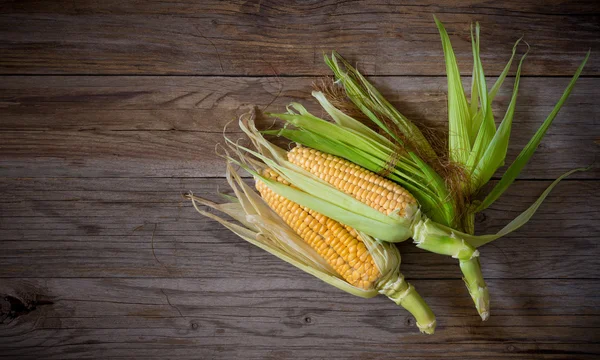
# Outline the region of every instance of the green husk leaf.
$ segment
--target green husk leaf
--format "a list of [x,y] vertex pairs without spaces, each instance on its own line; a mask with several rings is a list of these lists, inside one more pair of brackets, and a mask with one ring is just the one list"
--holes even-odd
[[470,129],[469,138],[473,141],[476,136],[476,132],[479,127],[479,123],[482,119],[476,119],[477,114],[480,113],[478,105],[479,105],[479,93],[478,91],[479,87],[477,82],[478,80],[478,73],[479,67],[477,66],[477,62],[476,51],[478,51],[478,44],[473,34],[472,24],[471,26],[471,37],[473,57],[473,65],[471,83],[471,96],[470,105],[471,123],[472,125]]
[[434,16],[435,21],[442,39],[442,43],[446,64],[446,68],[448,84],[448,106],[449,128],[449,145],[450,159],[455,162],[466,166],[471,148],[469,137],[470,122],[471,116],[462,84],[459,70],[449,37],[442,23]]
[[472,172],[473,191],[475,191],[488,182],[499,167],[503,165],[507,152],[511,130],[512,122],[516,105],[522,65],[528,53],[525,53],[521,58],[515,77],[513,92],[510,102],[504,117],[499,127],[483,155],[479,160]]
[[[479,24],[477,22],[475,36],[473,32],[473,26],[471,23],[471,36],[472,42],[473,64],[471,96],[470,108],[471,120],[471,126],[469,129],[469,138],[472,147],[480,130],[481,124],[484,119],[486,107],[485,106],[487,98],[487,89],[479,52],[480,44],[479,39],[480,31]],[[482,105],[480,110],[479,106],[479,101]]]
[[479,247],[508,234],[516,230],[529,221],[529,220],[534,214],[542,203],[552,190],[561,180],[574,173],[580,171],[586,171],[590,168],[578,168],[567,172],[555,180],[530,207],[514,219],[507,225],[497,233],[493,235],[487,235],[475,236],[467,235],[462,237],[474,247]]
[[[408,139],[414,151],[418,151],[433,159],[438,157],[428,141],[416,125],[403,115],[383,97],[375,87],[357,70],[353,67],[338,54],[334,51],[331,56],[331,60],[325,55],[325,61],[332,70],[337,80],[343,84],[347,95],[356,106],[374,123],[400,144],[404,144],[404,140]],[[393,130],[379,118],[382,116],[389,120],[394,124],[395,128]],[[343,65],[343,69],[339,66],[338,59]],[[399,136],[398,131],[402,134],[403,138]]]
[[432,184],[433,188],[437,189],[438,191],[435,197],[437,199],[436,204],[437,208],[429,209],[432,216],[431,216],[434,221],[441,222],[448,224],[454,225],[456,219],[455,216],[453,200],[451,195],[446,188],[444,180],[432,169],[423,161],[419,157],[412,153],[410,153],[414,160],[419,166],[428,183]]
[[[471,128],[476,137],[470,139],[472,147],[467,162],[467,169],[473,172],[475,166],[487,148],[493,137],[496,131],[493,115],[491,108],[491,104],[488,100],[487,93],[487,86],[483,68],[480,57],[479,50],[479,36],[480,30],[478,22],[476,25],[475,38],[473,49],[474,65],[477,69],[476,73],[475,86],[477,92],[481,103],[481,116],[476,116],[471,120],[477,120],[478,123],[473,122]],[[471,27],[471,35],[473,38],[473,32]],[[475,180],[472,176],[471,181]]]
[[393,148],[393,143],[381,135],[375,132],[359,121],[347,115],[332,105],[323,93],[318,91],[313,91],[312,95],[320,104],[323,108],[340,127],[349,128],[366,137],[383,144],[388,147]]
[[493,86],[489,93],[488,98],[491,104],[495,98],[507,75],[510,70],[511,65],[513,60],[515,56],[518,45],[523,38],[524,37],[520,37],[515,43],[512,50],[512,54],[507,64]]
[[[327,137],[340,142],[345,142],[382,158],[385,157],[385,145],[362,135],[351,129],[342,128],[337,125],[316,117],[309,113],[299,114],[277,114],[269,113],[268,115],[284,120],[300,128],[308,129],[312,132],[322,134],[327,134]],[[292,103],[290,106],[298,110],[298,104]]]
[[532,156],[550,126],[563,105],[566,101],[570,94],[586,63],[590,55],[589,50],[583,61],[577,70],[558,102],[555,106],[552,111],[522,151],[506,171],[501,179],[478,207],[475,212],[481,211],[491,205],[514,181]]

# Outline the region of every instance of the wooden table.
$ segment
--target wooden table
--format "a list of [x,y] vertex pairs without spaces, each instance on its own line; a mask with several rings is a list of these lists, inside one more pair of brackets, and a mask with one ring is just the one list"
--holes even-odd
[[[573,167],[588,166],[597,157],[600,132],[600,19],[598,2],[526,1],[422,2],[396,6],[395,2],[311,1],[292,3],[281,1],[218,2],[93,0],[59,1],[0,1],[0,305],[0,358],[81,359],[85,358],[262,359],[534,358],[547,359],[599,358],[600,354],[600,220],[600,172],[597,168],[573,176],[558,186],[528,225],[510,236],[482,248],[482,265],[492,296],[492,317],[482,324],[462,283],[459,269],[453,259],[421,251],[408,243],[401,245],[404,273],[435,310],[439,325],[435,336],[419,335],[409,314],[383,297],[365,300],[343,293],[242,241],[214,222],[201,218],[179,194],[187,190],[208,195],[226,187],[223,162],[213,153],[225,124],[255,105],[281,111],[289,101],[302,101],[310,110],[320,111],[310,97],[311,83],[328,72],[321,55],[335,48],[361,68],[408,117],[445,123],[446,80],[440,40],[431,15],[436,13],[448,28],[464,75],[470,75],[469,21],[481,21],[483,65],[492,82],[508,60],[513,43],[523,34],[532,47],[524,68],[508,159],[513,159],[551,110],[588,48],[593,49],[591,58],[572,95],[534,157],[510,191],[476,220],[478,233],[495,232],[527,207],[555,177]],[[497,116],[506,108],[513,83],[510,78],[498,97]],[[237,136],[234,125],[227,134]]]

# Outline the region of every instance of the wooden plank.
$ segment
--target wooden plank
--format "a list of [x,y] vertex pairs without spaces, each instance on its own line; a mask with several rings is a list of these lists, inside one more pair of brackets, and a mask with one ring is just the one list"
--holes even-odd
[[[4,194],[0,201],[1,277],[6,278],[33,277],[153,277],[210,278],[216,275],[243,278],[262,277],[293,272],[291,266],[240,239],[215,222],[200,216],[179,194],[188,190],[214,198],[218,189],[225,190],[229,187],[223,179],[35,179],[16,179],[0,178],[0,192]],[[528,224],[518,231],[481,249],[484,274],[488,279],[553,278],[596,278],[600,260],[598,243],[600,230],[598,205],[600,181],[573,181],[564,182],[557,187]],[[501,199],[477,218],[477,231],[481,234],[496,232],[528,207],[548,185],[549,181],[521,181],[514,184]],[[455,259],[418,250],[409,241],[400,245],[403,256],[403,271],[409,279],[460,279],[461,275]]]
[[[437,14],[451,32],[458,59],[465,74],[470,73],[471,57],[469,22],[478,21],[482,24],[482,56],[488,74],[499,74],[509,57],[513,43],[522,35],[534,47],[529,57],[530,65],[523,72],[528,75],[571,75],[589,48],[596,54],[600,48],[600,24],[596,1],[516,1],[497,3],[476,1],[446,2],[442,5],[434,1],[405,4],[391,2],[330,0],[317,3],[266,1],[204,2],[172,1],[79,1],[67,4],[32,0],[0,3],[0,48],[3,54],[0,60],[0,74],[87,74],[286,75],[320,75],[328,73],[321,59],[323,53],[335,49],[352,61],[357,62],[366,73],[384,75],[442,75],[444,70],[440,39],[431,15]],[[593,55],[585,72],[590,75],[600,75],[600,58]]]
[[[1,77],[0,102],[4,116],[0,125],[0,175],[16,177],[107,177],[172,176],[185,177],[224,176],[223,162],[214,153],[215,144],[222,141],[220,134],[226,124],[255,105],[273,111],[284,111],[286,103],[299,100],[318,116],[324,114],[310,97],[312,78],[141,77],[19,77]],[[571,168],[590,165],[595,159],[595,142],[600,138],[599,116],[600,106],[590,99],[597,97],[600,80],[593,78],[582,78],[531,162],[523,172],[522,178],[553,179]],[[375,77],[373,82],[410,118],[443,126],[446,122],[445,77]],[[522,79],[508,159],[514,159],[553,107],[569,79],[543,78]],[[510,98],[512,84],[508,81],[497,97],[496,117],[501,119]],[[588,172],[573,175],[578,178],[600,178],[598,168]],[[235,132],[236,125],[232,124],[228,131]],[[230,133],[235,139],[240,135]]]
[[[369,74],[375,74],[374,82],[410,117],[441,125],[445,118],[445,78],[441,48],[431,15],[435,12],[448,25],[463,73],[470,74],[469,21],[479,20],[483,27],[483,59],[487,75],[499,74],[514,42],[522,33],[533,48],[525,67],[522,83],[509,159],[513,159],[558,99],[570,76],[588,48],[600,51],[600,26],[597,1],[444,2],[425,1],[407,4],[326,0],[322,2],[239,1],[94,1],[60,2],[23,0],[0,2],[0,74],[33,76],[0,76],[0,265],[0,358],[41,359],[121,358],[368,359],[452,359],[477,358],[595,359],[600,357],[599,236],[600,169],[578,174],[558,186],[526,227],[481,249],[483,270],[492,296],[492,319],[482,324],[474,309],[454,259],[420,251],[408,242],[401,244],[403,272],[436,312],[439,324],[436,336],[419,335],[409,314],[384,298],[358,299],[333,288],[241,240],[216,223],[199,216],[179,194],[187,190],[211,195],[226,188],[222,162],[213,152],[226,124],[254,105],[280,111],[289,101],[300,101],[321,115],[310,98],[310,83],[327,72],[320,55],[335,48]],[[571,168],[592,164],[600,137],[598,96],[600,60],[593,55],[578,86],[530,165],[508,193],[476,219],[478,233],[494,233],[530,205],[554,177]],[[497,118],[508,104],[511,79],[498,98]],[[234,138],[240,135],[233,125],[226,132]]]
[[363,299],[353,297],[317,281],[304,274],[283,278],[275,276],[269,278],[239,279],[216,275],[211,279],[96,279],[82,278],[9,280],[0,283],[0,293],[11,296],[12,304],[34,305],[35,309],[7,319],[0,327],[0,342],[3,357],[60,358],[109,357],[138,356],[196,358],[331,358],[336,359],[361,358],[430,358],[461,359],[466,356],[481,358],[538,358],[542,359],[593,358],[600,353],[597,343],[600,318],[598,296],[600,283],[596,280],[492,280],[489,285],[500,293],[494,297],[495,313],[488,322],[482,323],[472,309],[471,300],[462,293],[462,280],[438,280],[420,281],[419,288],[436,312],[439,325],[435,336],[418,335],[412,317],[385,298]]

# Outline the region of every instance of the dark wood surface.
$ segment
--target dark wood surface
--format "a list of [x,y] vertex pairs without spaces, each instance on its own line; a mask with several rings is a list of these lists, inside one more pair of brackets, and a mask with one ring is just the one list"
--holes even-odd
[[[591,47],[592,56],[572,95],[522,176],[498,202],[476,219],[478,233],[495,232],[526,208],[556,176],[571,168],[590,165],[597,158],[600,139],[600,11],[596,2],[533,1],[419,2],[399,6],[394,2],[314,1],[198,2],[174,1],[89,1],[69,2],[33,1],[0,1],[0,331],[0,358],[47,359],[117,358],[208,359],[320,359],[475,358],[594,359],[600,357],[600,173],[597,167],[561,182],[526,227],[481,249],[483,271],[490,287],[493,311],[490,320],[482,324],[464,287],[454,259],[420,251],[407,242],[400,245],[404,273],[436,312],[439,326],[434,337],[419,334],[410,315],[385,298],[358,299],[329,286],[237,238],[216,223],[200,217],[179,195],[188,189],[209,196],[226,187],[223,164],[213,153],[226,124],[253,105],[281,112],[289,101],[301,101],[319,114],[310,96],[311,83],[327,72],[321,52],[336,49],[362,68],[394,103],[409,117],[444,125],[446,114],[444,69],[440,41],[431,16],[435,12],[448,26],[464,74],[470,74],[469,21],[481,21],[483,62],[488,75],[497,75],[509,57],[513,42],[523,34],[533,48],[524,68],[509,157],[513,159],[554,105],[585,52]],[[494,110],[500,117],[509,100],[512,82],[509,78]],[[224,131],[236,138],[234,125]]]
[[[438,14],[454,36],[459,59],[466,63],[471,61],[469,22],[480,21],[483,25],[483,60],[489,74],[501,72],[506,59],[498,54],[509,54],[513,44],[523,34],[534,48],[525,74],[546,75],[551,74],[570,75],[588,49],[600,50],[600,39],[597,34],[600,15],[595,0],[571,2],[560,1],[444,1],[420,1],[402,5],[395,1],[206,1],[199,2],[174,0],[159,1],[83,0],[68,3],[32,0],[28,1],[6,1],[0,8],[3,38],[0,71],[5,73],[36,74],[111,74],[274,75],[320,75],[329,73],[322,61],[322,53],[335,49],[361,64],[366,73],[382,75],[444,75],[444,68],[439,36],[432,22],[432,14]],[[587,74],[600,74],[600,59],[591,59]]]

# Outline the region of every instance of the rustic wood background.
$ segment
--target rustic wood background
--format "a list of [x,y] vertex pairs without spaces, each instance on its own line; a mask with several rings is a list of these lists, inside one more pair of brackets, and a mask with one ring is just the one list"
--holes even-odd
[[[281,110],[290,100],[302,101],[318,112],[310,97],[311,82],[328,72],[321,53],[335,49],[359,66],[411,118],[444,122],[446,117],[444,67],[440,40],[432,18],[435,12],[446,24],[465,75],[470,75],[469,21],[481,21],[483,63],[490,77],[500,74],[515,40],[523,34],[533,49],[524,67],[509,159],[513,159],[551,109],[589,47],[593,54],[573,93],[534,158],[510,191],[476,220],[479,233],[496,231],[528,206],[556,176],[571,168],[590,165],[596,159],[600,137],[600,8],[596,1],[422,1],[398,6],[396,2],[314,1],[62,1],[0,1],[0,358],[81,359],[85,358],[262,359],[532,358],[547,359],[599,358],[600,354],[600,185],[599,169],[576,174],[558,186],[528,225],[515,233],[482,249],[483,270],[491,290],[492,317],[482,324],[463,285],[455,260],[402,245],[403,271],[436,312],[439,325],[435,336],[420,335],[408,313],[383,297],[362,300],[336,290],[240,240],[214,222],[200,217],[179,195],[187,190],[208,195],[226,187],[223,165],[212,152],[224,125],[255,104]],[[507,106],[512,85],[510,78],[498,98],[498,114]]]

